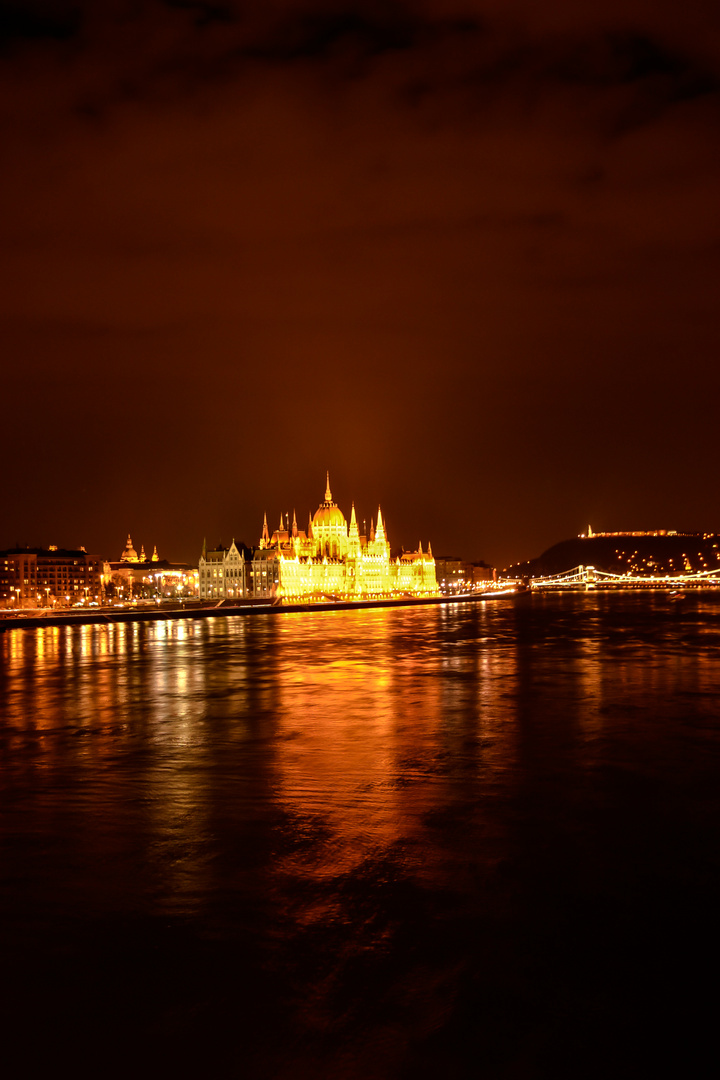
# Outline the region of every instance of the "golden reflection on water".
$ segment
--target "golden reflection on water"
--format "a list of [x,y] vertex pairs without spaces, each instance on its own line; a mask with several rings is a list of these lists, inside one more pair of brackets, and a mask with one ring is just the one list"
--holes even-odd
[[[306,627],[307,637],[315,641],[311,649],[297,636],[293,647],[278,650],[276,797],[298,828],[312,829],[322,818],[323,838],[315,847],[286,855],[281,867],[284,873],[326,879],[350,873],[363,863],[401,844],[403,866],[419,874],[437,877],[448,857],[434,842],[426,824],[429,814],[446,811],[467,797],[467,786],[479,783],[479,798],[490,793],[513,766],[515,737],[508,717],[507,682],[513,679],[518,659],[512,649],[492,653],[479,649],[471,632],[448,643],[442,637],[449,618],[442,608],[422,613],[392,610],[336,615],[329,634],[317,615]],[[291,626],[280,632],[287,635],[292,646]]]
[[[281,652],[278,670],[278,711],[277,798],[293,816],[322,815],[335,837],[342,837],[342,843],[327,843],[319,853],[321,872],[330,876],[349,870],[374,849],[392,843],[408,823],[400,820],[412,814],[412,799],[398,788],[396,780],[407,752],[403,731],[412,724],[413,741],[418,749],[438,721],[439,687],[406,686],[404,715],[399,713],[395,687],[408,660],[393,656],[394,613],[379,610],[358,621],[355,613],[344,613],[336,621],[330,640],[319,641],[309,656],[306,646]],[[405,762],[406,779],[417,784],[422,780],[416,762]]]
[[[472,836],[486,864],[503,857],[510,817],[498,809],[521,793],[528,777],[543,774],[553,783],[582,784],[586,772],[607,759],[642,726],[652,727],[653,753],[672,753],[675,727],[663,726],[683,694],[694,710],[718,693],[715,628],[661,607],[632,621],[616,615],[608,600],[554,598],[535,603],[354,611],[9,630],[0,635],[2,743],[6,783],[15,784],[22,812],[38,813],[48,831],[58,813],[70,814],[78,845],[111,853],[118,866],[136,852],[157,877],[156,888],[165,905],[193,908],[216,882],[219,838],[237,834],[237,859],[263,828],[279,838],[267,871],[279,881],[328,883],[392,852],[406,873],[435,881],[458,876],[463,850],[453,851],[443,820],[462,820],[458,837]],[[308,903],[298,919],[318,919],[325,907]]]

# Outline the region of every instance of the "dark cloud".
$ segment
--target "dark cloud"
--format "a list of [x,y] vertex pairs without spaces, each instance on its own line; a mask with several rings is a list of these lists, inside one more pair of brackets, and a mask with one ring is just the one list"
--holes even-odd
[[199,27],[203,27],[214,22],[219,22],[224,24],[233,22],[236,17],[232,4],[212,3],[204,2],[204,0],[165,0],[166,6],[170,8],[188,12],[193,15],[195,24]]
[[44,39],[64,40],[73,37],[80,27],[82,14],[80,6],[51,0],[15,0],[15,2],[3,2],[0,6],[0,55],[14,43]]
[[592,108],[592,101],[622,87],[625,92],[616,104],[618,115],[656,110],[694,96],[717,93],[719,56],[714,52],[716,15],[700,42],[680,32],[691,20],[667,17],[672,8],[660,5],[640,32],[636,5],[589,7],[580,20],[570,7],[560,21],[537,18],[536,6],[510,5],[503,9],[487,3],[458,5],[456,10],[425,4],[209,4],[177,1],[172,3],[116,3],[109,6],[42,4],[7,9],[6,22],[30,49],[38,36],[66,37],[65,48],[41,53],[42,62],[63,79],[46,108],[75,107],[82,115],[97,116],[116,101],[171,102],[178,93],[200,93],[207,84],[227,93],[229,83],[250,89],[264,67],[297,84],[302,93],[351,92],[356,82],[372,84],[390,108],[404,107],[436,124],[472,114],[476,124],[502,103],[516,111],[537,109],[544,99],[565,88],[578,90],[577,109]]

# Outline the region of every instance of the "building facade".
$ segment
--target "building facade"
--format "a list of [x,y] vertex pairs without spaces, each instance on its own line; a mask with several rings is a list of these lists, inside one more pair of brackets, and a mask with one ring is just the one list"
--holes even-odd
[[103,569],[104,577],[110,595],[120,602],[134,601],[140,598],[165,599],[183,599],[196,597],[198,593],[198,570],[185,564],[169,562],[159,558],[156,545],[151,557],[147,558],[142,544],[139,557],[134,547],[130,533],[128,535],[126,545],[118,561],[105,561]]
[[297,600],[360,599],[411,596],[435,596],[438,592],[431,546],[392,557],[381,510],[378,508],[377,525],[372,522],[368,535],[360,533],[353,504],[349,523],[333,499],[328,476],[325,498],[308,522],[307,530],[299,530],[295,513],[291,523],[281,515],[278,528],[270,535],[266,516],[259,542],[241,571],[238,562],[243,556],[234,542],[228,550],[221,547],[209,552],[204,549],[200,561],[200,596],[208,599],[240,597]]
[[436,576],[440,592],[446,595],[451,595],[482,590],[495,580],[497,576],[493,568],[482,562],[469,562],[452,555],[438,555],[436,559]]
[[208,550],[204,547],[199,562],[198,575],[199,593],[200,599],[240,599],[246,596],[246,564],[244,553],[233,540],[229,548],[219,545],[216,549]]
[[103,598],[103,565],[101,559],[91,556],[82,548],[76,550],[60,549],[52,545],[48,549],[40,548],[12,549],[0,552],[0,606],[7,608],[22,608],[67,607],[83,603],[101,603]]

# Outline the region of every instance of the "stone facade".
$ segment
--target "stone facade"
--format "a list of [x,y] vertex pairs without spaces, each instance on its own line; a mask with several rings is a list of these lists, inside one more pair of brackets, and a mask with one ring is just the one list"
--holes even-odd
[[219,547],[210,551],[204,549],[199,562],[199,597],[206,599],[239,599],[246,596],[246,565],[244,555],[233,540],[229,548]]

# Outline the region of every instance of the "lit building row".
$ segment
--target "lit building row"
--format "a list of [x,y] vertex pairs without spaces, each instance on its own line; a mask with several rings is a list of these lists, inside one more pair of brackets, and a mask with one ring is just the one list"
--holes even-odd
[[65,607],[80,603],[101,602],[103,591],[103,565],[101,559],[88,555],[84,548],[69,550],[52,545],[48,548],[17,548],[0,552],[0,606],[7,608],[24,608]]
[[139,557],[134,547],[129,533],[120,560],[103,562],[103,574],[106,590],[117,601],[124,602],[141,598],[150,599],[182,599],[198,596],[198,569],[184,564],[175,564],[159,558],[156,545],[149,560],[142,544]]
[[292,600],[356,599],[409,596],[433,596],[439,594],[431,546],[392,557],[381,510],[367,535],[360,533],[353,504],[349,523],[333,499],[328,478],[324,500],[310,519],[306,531],[299,530],[295,514],[291,525],[281,517],[279,527],[270,535],[266,518],[257,548],[248,552],[233,541],[229,548],[204,549],[199,562],[199,596],[206,599],[273,598]]
[[435,558],[436,573],[437,583],[441,593],[449,595],[483,591],[488,588],[489,584],[497,580],[497,574],[493,569],[483,562],[469,562],[456,556],[441,556]]
[[184,564],[174,564],[159,558],[156,547],[150,560],[145,558],[144,548],[138,558],[129,535],[126,547],[118,561],[110,562],[88,554],[85,549],[60,549],[53,544],[48,548],[17,548],[0,551],[0,609],[16,609],[63,608],[117,601],[124,602],[141,598],[172,599],[198,597],[198,569]]

